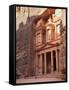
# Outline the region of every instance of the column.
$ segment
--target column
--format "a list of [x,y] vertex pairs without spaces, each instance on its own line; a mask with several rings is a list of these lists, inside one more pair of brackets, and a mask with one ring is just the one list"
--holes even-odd
[[63,56],[62,58],[62,48],[60,48],[59,51],[59,71],[61,74],[61,70],[62,68],[61,67],[63,58],[62,60]]
[[46,53],[44,53],[44,74],[46,74]]
[[36,55],[36,59],[35,63],[36,65],[35,69],[36,71],[36,75],[38,75],[38,64],[39,66],[38,59],[38,55]]
[[42,75],[42,54],[40,54],[39,66],[39,75]]
[[53,52],[51,50],[51,72],[53,72]]
[[56,53],[56,70],[58,73],[58,60],[59,56],[58,55],[57,50],[55,51]]

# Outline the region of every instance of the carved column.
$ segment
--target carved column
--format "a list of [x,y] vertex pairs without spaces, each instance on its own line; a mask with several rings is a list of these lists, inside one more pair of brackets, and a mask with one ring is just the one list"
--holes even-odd
[[42,54],[40,54],[39,66],[39,75],[42,75]]
[[53,52],[51,50],[51,72],[53,72]]
[[56,49],[56,69],[57,73],[58,71],[59,66],[58,68],[58,62],[59,56],[58,55],[58,51]]
[[46,53],[44,53],[44,74],[46,74]]

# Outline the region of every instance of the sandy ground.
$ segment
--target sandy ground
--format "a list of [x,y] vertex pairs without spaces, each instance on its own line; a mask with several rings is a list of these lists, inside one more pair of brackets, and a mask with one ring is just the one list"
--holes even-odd
[[48,78],[44,77],[41,78],[37,77],[39,78],[35,77],[31,77],[27,78],[24,78],[18,79],[17,78],[16,83],[29,83],[42,82],[46,82],[59,81],[65,81],[60,78],[58,78],[54,77],[56,78],[52,77],[54,78],[46,77]]

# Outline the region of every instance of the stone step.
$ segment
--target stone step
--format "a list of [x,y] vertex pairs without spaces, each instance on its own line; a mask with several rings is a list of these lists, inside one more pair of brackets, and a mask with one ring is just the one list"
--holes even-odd
[[60,78],[64,75],[63,74],[57,73],[51,73],[53,74],[48,74],[37,76],[35,77],[40,78],[45,78],[43,77],[50,78]]

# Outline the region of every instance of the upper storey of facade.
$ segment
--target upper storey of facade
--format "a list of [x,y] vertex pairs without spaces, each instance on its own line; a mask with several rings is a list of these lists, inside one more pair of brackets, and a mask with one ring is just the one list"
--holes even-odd
[[35,29],[34,39],[35,37],[34,42],[36,46],[36,48],[39,48],[44,46],[49,45],[53,46],[61,43],[61,34],[63,29],[66,25],[66,20],[65,16],[66,18],[65,10],[63,9],[56,9],[48,8],[50,9],[46,9],[36,20],[35,18],[35,24],[34,27],[35,25],[34,29]]

